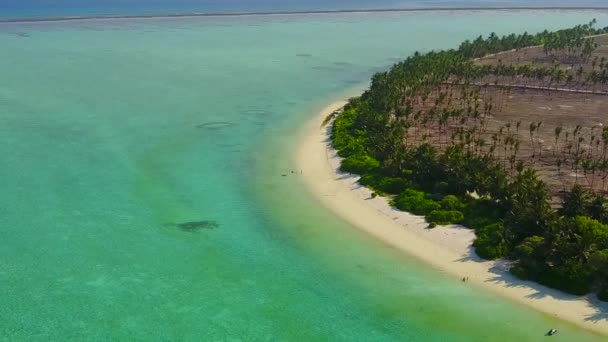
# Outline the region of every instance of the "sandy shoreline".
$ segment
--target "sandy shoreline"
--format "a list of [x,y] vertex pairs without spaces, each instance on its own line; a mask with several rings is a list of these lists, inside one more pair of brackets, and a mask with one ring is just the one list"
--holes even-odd
[[507,271],[507,265],[502,261],[484,261],[477,257],[472,250],[471,244],[475,236],[472,230],[454,226],[425,229],[428,225],[423,218],[393,209],[385,198],[371,198],[371,191],[357,184],[358,177],[338,172],[340,160],[328,141],[328,128],[320,126],[327,116],[344,105],[346,101],[342,100],[328,106],[306,125],[296,152],[296,160],[299,169],[303,170],[304,181],[315,196],[332,211],[356,227],[380,240],[413,256],[454,277],[456,282],[465,277],[469,277],[469,282],[503,296],[534,308],[548,314],[600,333],[608,335],[608,304],[600,302],[592,295],[583,298],[570,295],[530,282],[517,279]]

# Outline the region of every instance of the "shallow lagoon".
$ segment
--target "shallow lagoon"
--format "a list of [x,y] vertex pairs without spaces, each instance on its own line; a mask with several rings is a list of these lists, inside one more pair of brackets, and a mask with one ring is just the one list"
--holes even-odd
[[[0,62],[0,153],[4,157],[0,173],[1,281],[0,336],[9,340],[115,339],[262,340],[536,340],[552,326],[561,330],[555,340],[601,340],[597,336],[467,286],[386,247],[346,225],[318,205],[290,170],[294,167],[291,155],[300,127],[325,104],[360,90],[372,74],[417,50],[454,47],[461,41],[491,31],[505,33],[560,28],[597,19],[606,26],[608,17],[590,12],[476,12],[466,13],[365,14],[97,21],[0,25],[0,43],[4,54]],[[210,222],[199,229],[179,229],[181,224]]]

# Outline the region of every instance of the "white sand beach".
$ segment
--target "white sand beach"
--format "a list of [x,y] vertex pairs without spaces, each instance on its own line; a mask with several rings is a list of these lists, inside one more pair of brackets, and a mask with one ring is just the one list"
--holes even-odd
[[454,277],[454,281],[461,281],[463,277],[468,277],[468,282],[541,311],[603,334],[608,334],[608,303],[603,303],[597,300],[594,295],[579,297],[566,294],[532,282],[519,280],[508,272],[508,266],[505,261],[485,261],[476,256],[471,245],[476,235],[472,230],[456,226],[438,227],[434,229],[425,229],[428,225],[423,218],[393,209],[386,198],[371,198],[371,191],[357,183],[358,177],[338,171],[340,160],[329,142],[328,127],[321,127],[324,119],[334,111],[341,108],[347,102],[343,99],[328,106],[305,126],[296,154],[298,167],[302,170],[304,179],[310,190],[324,205],[357,228],[386,243]]

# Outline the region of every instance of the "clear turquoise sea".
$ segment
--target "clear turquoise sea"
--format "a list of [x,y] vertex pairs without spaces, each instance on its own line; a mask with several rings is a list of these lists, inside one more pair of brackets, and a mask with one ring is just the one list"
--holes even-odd
[[1,0],[0,5],[0,19],[7,18],[42,17],[85,16],[108,15],[153,15],[173,13],[183,13],[202,12],[207,13],[230,12],[302,11],[319,10],[326,10],[399,8],[477,7],[607,7],[606,0],[433,0]]
[[[0,25],[0,340],[13,341],[443,341],[539,341],[550,327],[560,331],[551,341],[601,341],[606,339],[471,287],[377,242],[341,221],[314,200],[296,176],[280,177],[294,167],[292,154],[300,128],[326,104],[362,89],[371,75],[417,50],[455,47],[461,40],[492,31],[507,33],[559,28],[589,21],[593,17],[608,26],[608,15],[588,12],[490,12],[362,14],[91,21]],[[179,222],[216,220],[216,229],[188,232],[174,227]]]

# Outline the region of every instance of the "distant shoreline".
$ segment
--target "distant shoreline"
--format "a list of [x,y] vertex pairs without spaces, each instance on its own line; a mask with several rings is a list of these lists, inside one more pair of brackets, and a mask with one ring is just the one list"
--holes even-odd
[[63,22],[67,21],[103,20],[112,19],[145,19],[178,18],[217,17],[269,16],[306,15],[339,14],[362,13],[385,13],[418,12],[485,11],[510,11],[533,10],[570,11],[608,11],[608,6],[597,6],[563,7],[555,6],[535,7],[531,6],[521,7],[514,6],[512,7],[441,7],[407,8],[367,9],[322,10],[296,11],[273,11],[251,12],[216,12],[202,13],[196,12],[174,13],[142,15],[102,15],[80,16],[46,17],[29,17],[7,18],[0,18],[0,24],[9,23]]
[[298,168],[303,170],[303,179],[309,190],[325,207],[357,228],[375,238],[453,277],[454,281],[460,282],[462,278],[466,278],[466,283],[479,287],[518,303],[526,305],[546,314],[558,318],[603,335],[608,335],[608,321],[595,317],[608,311],[608,303],[600,302],[594,295],[580,296],[571,295],[530,281],[518,279],[509,272],[509,263],[503,260],[488,261],[480,258],[476,255],[471,245],[475,237],[474,231],[457,225],[446,226],[434,229],[427,229],[428,224],[423,217],[417,216],[392,208],[386,198],[371,196],[372,191],[357,183],[360,176],[339,172],[340,160],[328,136],[333,120],[323,127],[324,119],[347,104],[345,99],[329,105],[322,110],[305,125],[295,152],[295,157]]

